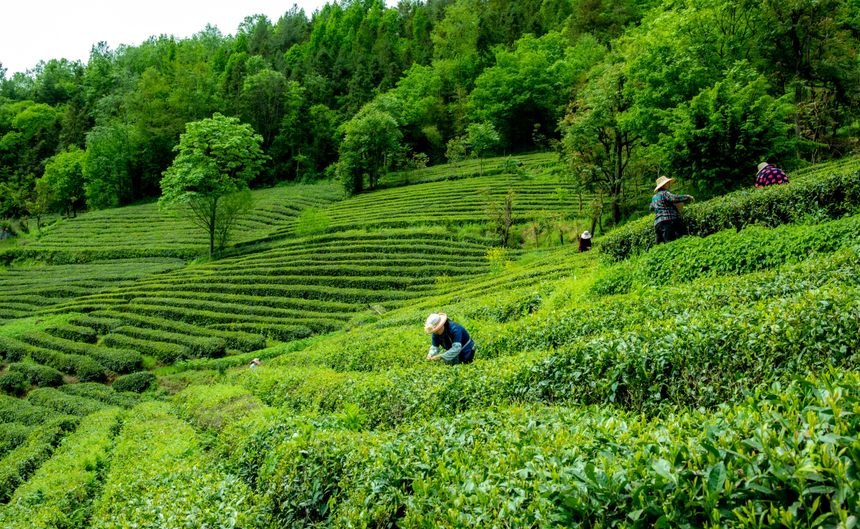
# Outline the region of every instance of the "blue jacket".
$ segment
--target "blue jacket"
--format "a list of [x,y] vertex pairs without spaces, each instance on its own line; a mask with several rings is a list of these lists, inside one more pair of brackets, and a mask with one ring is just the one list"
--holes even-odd
[[454,322],[449,320],[445,323],[442,335],[432,334],[431,337],[433,346],[446,350],[450,350],[454,343],[460,343],[462,348],[459,354],[459,363],[467,363],[471,362],[473,358],[474,344],[465,328]]

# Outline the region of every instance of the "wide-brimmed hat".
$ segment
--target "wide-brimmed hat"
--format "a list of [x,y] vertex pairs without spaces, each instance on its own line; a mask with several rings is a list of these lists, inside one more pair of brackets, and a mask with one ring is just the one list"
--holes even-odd
[[656,186],[653,193],[655,193],[667,184],[673,183],[677,180],[674,178],[670,178],[666,176],[662,176],[656,180]]
[[447,320],[446,314],[442,313],[436,314],[434,313],[429,315],[425,323],[424,329],[428,333],[434,333],[443,327]]
[[758,165],[758,169],[759,173],[761,171],[769,165],[771,165],[767,162],[762,162]]
[[590,239],[591,237],[591,235],[589,231],[587,230],[582,233],[581,238],[586,239]]

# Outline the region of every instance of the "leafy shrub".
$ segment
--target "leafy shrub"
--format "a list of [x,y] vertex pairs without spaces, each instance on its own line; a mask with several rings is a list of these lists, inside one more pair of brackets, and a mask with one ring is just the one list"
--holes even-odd
[[37,470],[27,482],[18,488],[6,508],[0,511],[0,524],[10,529],[34,529],[38,527],[83,527],[90,513],[93,497],[100,487],[100,479],[109,461],[114,438],[119,428],[122,417],[120,410],[113,408],[98,412],[83,419],[75,432],[68,435],[49,460]]
[[38,363],[53,367],[60,371],[77,376],[81,382],[100,381],[104,380],[105,376],[105,367],[95,360],[87,356],[72,354],[65,354],[37,347],[32,347],[28,349],[30,357]]
[[[88,398],[70,395],[53,388],[40,388],[28,393],[27,400],[32,404],[48,408],[60,413],[82,417],[86,416],[106,408],[107,407],[104,403]],[[69,388],[74,387],[74,385],[68,385],[63,388]]]
[[255,358],[259,358],[263,360],[272,358],[290,353],[294,353],[302,350],[317,342],[329,337],[330,336],[316,336],[292,341],[265,349],[248,353],[232,355],[221,358],[211,359],[203,359],[180,361],[176,363],[176,367],[177,371],[191,370],[206,370],[210,369],[220,371],[226,371],[227,369],[242,366],[249,366],[251,361]]
[[7,503],[18,487],[26,481],[33,472],[37,469],[50,457],[58,443],[68,432],[72,431],[77,427],[79,419],[77,417],[59,416],[34,429],[25,442],[7,454],[0,462],[0,502]]
[[167,320],[162,318],[141,315],[130,312],[121,312],[114,310],[104,310],[91,315],[100,318],[108,318],[120,320],[125,324],[131,326],[164,330],[192,336],[214,336],[224,339],[228,347],[240,350],[244,352],[249,352],[261,349],[266,346],[266,338],[263,336],[244,333],[216,331],[207,329],[183,322]]
[[99,401],[112,406],[117,406],[125,408],[131,408],[145,401],[141,396],[133,393],[123,393],[99,383],[82,383],[63,386],[60,391],[69,395],[76,396]]
[[118,392],[128,392],[141,393],[147,390],[156,379],[155,375],[153,373],[146,371],[141,371],[139,372],[130,374],[119,377],[113,383],[113,389]]
[[59,351],[64,353],[91,357],[105,367],[119,373],[126,373],[133,372],[140,368],[142,360],[140,353],[136,351],[127,349],[115,349],[58,338],[41,332],[27,332],[22,335],[22,340],[31,344]]
[[[129,348],[154,357],[164,364],[169,365],[180,359],[188,358],[191,354],[189,348],[184,346],[173,343],[161,342],[134,338],[123,334],[112,333],[103,337],[102,342],[108,346]],[[140,364],[138,364],[135,368],[139,368]]]
[[[791,184],[741,190],[685,208],[682,214],[683,223],[687,234],[703,237],[729,228],[740,229],[753,223],[773,227],[784,224],[804,222],[809,218],[824,220],[835,219],[854,211],[860,199],[860,173],[855,162],[843,166],[823,167],[801,178],[792,178]],[[603,237],[599,244],[600,251],[612,261],[620,261],[646,251],[654,245],[653,217],[646,217],[622,226]]]
[[97,341],[98,337],[95,330],[89,327],[65,324],[51,326],[46,328],[45,332],[56,337],[68,340],[93,344]]
[[28,426],[20,423],[5,423],[0,425],[0,457],[24,443],[29,435],[33,430],[32,426]]
[[[314,425],[312,420],[256,430],[230,457],[241,464],[258,464],[243,457],[249,446],[266,446],[263,436],[275,439],[256,468],[265,503],[273,514],[272,525],[446,527],[508,525],[522,527],[593,525],[601,527],[658,527],[665,523],[679,527],[744,526],[754,520],[760,526],[777,527],[787,520],[809,528],[819,516],[849,525],[860,489],[850,469],[857,457],[852,448],[860,414],[828,412],[851,409],[860,404],[857,374],[845,373],[835,377],[800,379],[788,386],[775,385],[715,411],[687,409],[656,419],[605,407],[552,408],[540,406],[476,411],[377,433],[337,431]],[[806,461],[807,471],[785,462]]]
[[37,425],[45,422],[56,415],[54,411],[41,406],[35,406],[26,401],[11,397],[0,395],[0,423],[20,423],[28,426]]
[[740,231],[726,230],[705,238],[687,237],[669,244],[658,245],[646,253],[622,263],[618,263],[606,268],[596,279],[591,291],[595,294],[602,295],[628,292],[634,283],[661,285],[689,281],[701,277],[729,274],[743,274],[767,268],[773,268],[805,259],[812,254],[833,252],[845,246],[855,245],[860,235],[860,216],[853,216],[812,226],[800,226],[786,225],[773,229],[751,226]]
[[193,386],[177,394],[174,399],[179,415],[186,419],[197,428],[219,430],[225,422],[235,420],[250,413],[263,405],[259,399],[242,387],[219,384],[212,386]]
[[55,387],[64,384],[62,373],[54,368],[30,362],[19,362],[10,365],[10,371],[15,372],[19,372],[24,375],[29,383],[41,387]]
[[1,390],[8,395],[19,396],[26,392],[28,386],[28,382],[26,378],[22,373],[16,372],[10,372],[0,377],[0,390]]
[[95,330],[99,334],[107,334],[115,328],[120,326],[123,324],[121,320],[112,318],[97,317],[90,315],[85,315],[81,316],[76,316],[69,319],[70,324],[83,327],[87,327]]
[[182,524],[197,527],[254,527],[262,515],[253,498],[252,491],[238,478],[223,473],[205,458],[194,431],[190,426],[171,415],[169,405],[162,403],[147,403],[136,407],[118,435],[109,472],[106,477],[103,491],[95,507],[90,526],[96,529],[155,526],[164,524],[164,520],[182,520]]
[[155,342],[161,342],[177,344],[188,348],[189,354],[194,356],[215,357],[221,356],[225,353],[226,343],[223,339],[215,337],[206,337],[190,336],[178,333],[150,329],[146,329],[130,326],[121,326],[113,330],[114,333],[121,334],[134,338]]

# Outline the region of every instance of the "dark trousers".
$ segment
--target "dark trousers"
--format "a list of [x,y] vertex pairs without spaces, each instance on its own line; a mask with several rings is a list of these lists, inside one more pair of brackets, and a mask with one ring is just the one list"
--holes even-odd
[[680,235],[680,222],[677,220],[666,220],[655,225],[656,240],[656,244],[667,243],[676,240]]

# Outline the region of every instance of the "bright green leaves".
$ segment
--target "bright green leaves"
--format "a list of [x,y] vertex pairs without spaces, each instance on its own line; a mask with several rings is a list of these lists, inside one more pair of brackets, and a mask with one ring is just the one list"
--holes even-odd
[[780,165],[788,169],[794,164],[798,142],[794,135],[791,121],[794,111],[787,96],[777,100],[767,94],[769,87],[764,77],[759,77],[748,83],[728,78],[702,91],[690,101],[670,110],[663,122],[665,133],[660,136],[660,147],[670,174],[683,175],[686,181],[692,183],[698,192],[711,196],[753,185],[758,161],[781,160]]
[[250,193],[238,194],[247,190],[249,181],[260,171],[266,158],[260,146],[261,139],[249,125],[240,124],[238,119],[216,114],[211,118],[187,124],[187,132],[180,137],[180,144],[174,149],[179,152],[170,168],[165,171],[161,184],[163,195],[158,204],[166,209],[187,207],[192,220],[209,234],[209,256],[214,252],[216,234],[222,247],[226,241],[228,232],[223,230],[238,216],[252,207]]

